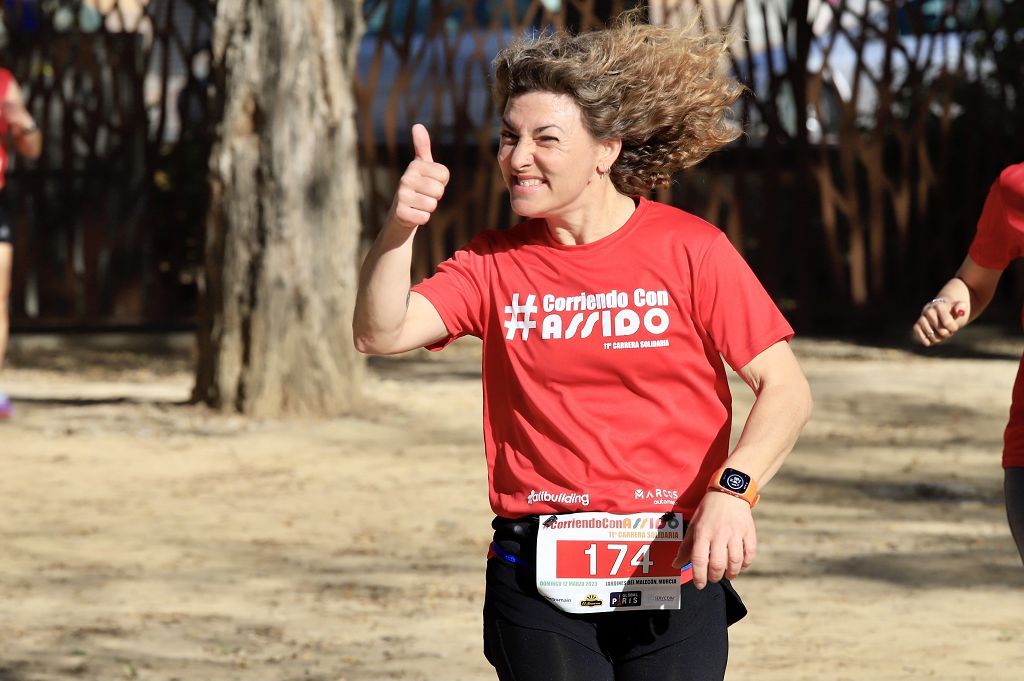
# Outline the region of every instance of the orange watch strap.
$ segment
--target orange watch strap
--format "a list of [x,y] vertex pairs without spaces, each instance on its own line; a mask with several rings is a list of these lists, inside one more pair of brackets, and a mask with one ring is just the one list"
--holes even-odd
[[737,494],[735,493],[712,484],[708,489],[710,491],[720,492],[746,501],[752,510],[756,506],[760,499],[760,495],[755,495],[752,500],[745,494]]
[[756,481],[749,475],[744,474],[749,480],[747,488],[743,493],[739,493],[721,484],[721,479],[729,467],[725,466],[716,471],[709,482],[708,488],[709,490],[721,492],[742,499],[747,502],[752,509],[756,506],[760,498]]

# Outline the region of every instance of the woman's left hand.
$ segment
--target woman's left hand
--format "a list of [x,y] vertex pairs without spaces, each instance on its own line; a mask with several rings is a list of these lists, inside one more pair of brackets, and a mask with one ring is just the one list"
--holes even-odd
[[700,590],[710,582],[718,582],[724,577],[733,579],[753,562],[756,552],[756,531],[750,506],[745,500],[720,492],[708,490],[689,524],[674,564],[677,568],[691,561],[694,586]]

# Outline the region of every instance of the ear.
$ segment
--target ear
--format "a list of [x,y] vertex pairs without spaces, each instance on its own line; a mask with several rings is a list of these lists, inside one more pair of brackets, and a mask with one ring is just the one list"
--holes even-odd
[[622,145],[621,137],[612,139],[602,140],[599,143],[598,161],[600,165],[606,168],[610,168],[616,161],[621,151]]

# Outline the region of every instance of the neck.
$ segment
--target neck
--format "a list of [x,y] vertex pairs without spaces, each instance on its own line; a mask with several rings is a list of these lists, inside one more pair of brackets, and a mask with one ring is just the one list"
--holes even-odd
[[632,198],[618,192],[609,184],[609,189],[596,197],[589,197],[580,208],[569,211],[562,215],[546,217],[547,227],[557,242],[567,245],[583,245],[599,240],[615,232],[626,223],[636,208]]

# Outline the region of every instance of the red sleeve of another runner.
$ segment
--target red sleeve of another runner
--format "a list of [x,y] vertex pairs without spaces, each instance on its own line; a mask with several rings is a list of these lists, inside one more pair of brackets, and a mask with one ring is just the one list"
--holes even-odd
[[976,264],[993,269],[1005,269],[1011,261],[1024,255],[1024,164],[1019,164],[1005,169],[998,180],[991,187],[979,220],[976,234],[969,250],[970,257]]
[[0,102],[5,101],[7,92],[11,82],[14,80],[13,74],[8,70],[0,67]]
[[491,249],[486,231],[437,267],[435,274],[411,288],[428,299],[440,315],[449,334],[447,338],[425,347],[433,351],[440,350],[457,338],[466,335],[482,337],[486,310],[485,304]]
[[[8,69],[0,68],[0,103],[5,101],[11,83],[14,79],[13,75]],[[6,114],[0,114],[0,135],[7,135],[8,122]]]
[[778,341],[790,339],[795,333],[747,264],[723,234],[712,243],[696,271],[695,306],[701,323],[726,361],[735,369],[741,368],[761,352]]

